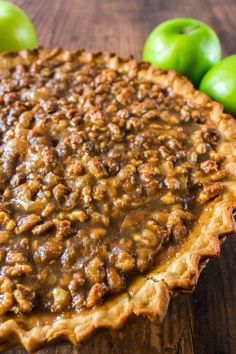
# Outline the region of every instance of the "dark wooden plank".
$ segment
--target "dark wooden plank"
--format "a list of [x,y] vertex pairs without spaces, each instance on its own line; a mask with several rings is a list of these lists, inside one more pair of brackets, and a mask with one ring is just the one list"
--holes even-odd
[[[36,26],[40,45],[47,47],[59,46],[69,48],[84,48],[88,50],[97,51],[105,50],[125,56],[134,55],[137,59],[141,59],[142,46],[149,31],[158,23],[171,17],[195,17],[207,22],[217,31],[222,42],[224,55],[233,53],[235,49],[236,18],[236,4],[235,0],[133,0],[15,0],[15,2],[28,12]],[[65,342],[38,352],[42,354],[68,354],[72,353],[91,354],[147,354],[236,354],[236,238],[232,237],[223,245],[221,257],[210,261],[203,273],[193,295],[174,298],[171,303],[164,323],[160,326],[150,323],[147,319],[139,318],[133,318],[119,332],[113,333],[103,330],[98,331],[79,349]],[[24,354],[24,350],[14,349],[7,352],[9,354]]]
[[123,56],[133,55],[140,60],[143,43],[147,35],[153,27],[160,22],[169,18],[176,17],[195,17],[207,22],[216,29],[222,41],[224,53],[231,54],[235,49],[235,38],[236,24],[235,20],[236,8],[236,2],[233,0],[178,0],[134,0],[130,1],[126,0],[41,0],[13,0],[19,5],[29,14],[36,26],[40,45],[47,47],[60,46],[68,48],[85,48],[89,50],[99,51],[104,50],[115,52]]

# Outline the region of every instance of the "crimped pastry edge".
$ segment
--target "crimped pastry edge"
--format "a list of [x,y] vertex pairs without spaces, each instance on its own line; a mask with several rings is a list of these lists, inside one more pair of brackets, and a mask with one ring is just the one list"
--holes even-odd
[[218,152],[224,159],[224,165],[229,174],[225,183],[225,193],[210,203],[202,213],[194,229],[177,255],[164,264],[157,267],[145,275],[138,277],[129,287],[127,292],[116,296],[94,309],[82,311],[70,319],[56,317],[52,324],[41,326],[35,326],[27,331],[22,324],[23,320],[13,319],[8,320],[0,325],[0,338],[2,342],[1,351],[10,346],[20,344],[29,352],[33,351],[57,338],[63,337],[75,344],[79,344],[98,328],[102,327],[116,329],[123,325],[131,314],[147,316],[152,320],[162,321],[166,313],[170,298],[174,294],[193,290],[197,282],[202,269],[201,264],[209,258],[219,255],[221,238],[234,232],[235,226],[233,215],[233,211],[236,207],[236,122],[231,116],[224,114],[221,106],[217,103],[212,101],[204,94],[194,89],[191,83],[185,77],[180,77],[173,71],[168,72],[157,69],[146,63],[138,63],[132,59],[124,60],[113,54],[101,53],[90,53],[83,51],[69,51],[58,49],[46,51],[39,49],[32,51],[23,51],[19,53],[0,54],[0,68],[10,68],[20,63],[30,64],[36,59],[44,61],[57,59],[67,61],[71,56],[75,56],[82,62],[87,61],[106,62],[107,66],[115,70],[126,72],[130,75],[137,72],[139,77],[155,82],[165,88],[172,87],[174,93],[181,95],[198,104],[209,108],[210,112],[209,125],[216,125],[222,136],[222,140],[218,148]]

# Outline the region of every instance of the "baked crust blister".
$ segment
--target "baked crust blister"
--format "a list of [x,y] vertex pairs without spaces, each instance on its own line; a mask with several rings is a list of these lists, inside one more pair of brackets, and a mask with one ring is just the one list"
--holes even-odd
[[[194,228],[184,245],[178,250],[178,254],[144,275],[140,276],[131,283],[126,292],[113,297],[94,309],[83,310],[69,318],[62,318],[52,315],[49,324],[37,325],[37,315],[28,315],[26,320],[22,317],[8,319],[0,325],[0,337],[3,344],[2,348],[20,343],[29,351],[34,351],[39,347],[59,337],[67,338],[74,344],[80,343],[96,329],[100,327],[115,329],[120,327],[131,314],[148,316],[151,320],[163,321],[171,295],[175,293],[192,291],[196,285],[203,263],[209,258],[219,255],[220,248],[220,241],[227,235],[233,233],[234,229],[233,211],[236,206],[236,191],[235,187],[236,167],[236,123],[232,117],[223,113],[222,108],[218,103],[213,102],[205,95],[195,90],[190,82],[186,78],[181,78],[173,71],[165,72],[148,65],[138,71],[139,77],[156,83],[167,89],[171,87],[174,94],[182,95],[192,102],[209,109],[210,115],[208,124],[216,126],[221,135],[221,141],[217,148],[220,156],[224,158],[223,167],[227,170],[228,175],[224,182],[225,187],[222,195],[210,202],[200,216]],[[0,68],[11,68],[20,63],[30,64],[38,57],[43,60],[49,60],[58,56],[66,62],[72,52],[55,49],[47,52],[42,50],[30,52],[25,50],[19,54],[2,54],[0,60]],[[138,65],[133,59],[123,60],[114,55],[99,53],[95,54],[80,51],[73,53],[83,62],[92,61],[99,63],[105,62],[108,67],[119,72],[128,72],[137,71]],[[11,341],[14,336],[14,343]]]

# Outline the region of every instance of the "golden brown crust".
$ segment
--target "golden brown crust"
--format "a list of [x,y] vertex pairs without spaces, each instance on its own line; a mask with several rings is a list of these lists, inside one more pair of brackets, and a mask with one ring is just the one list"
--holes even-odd
[[68,56],[73,55],[77,56],[79,61],[87,61],[106,62],[112,69],[127,72],[131,75],[135,72],[140,77],[159,83],[164,88],[171,86],[176,94],[185,96],[189,100],[208,108],[210,113],[208,125],[216,125],[222,136],[222,140],[218,147],[218,152],[224,159],[224,166],[229,174],[225,183],[225,192],[212,202],[208,206],[202,213],[193,231],[184,245],[179,251],[177,255],[164,264],[160,265],[144,276],[141,276],[130,285],[127,292],[117,296],[92,310],[84,310],[70,318],[54,318],[47,324],[37,326],[37,320],[33,315],[28,317],[26,323],[21,319],[11,319],[4,322],[0,325],[0,339],[3,343],[2,350],[7,345],[14,345],[20,342],[28,351],[32,351],[58,337],[68,338],[72,343],[78,344],[88,336],[96,329],[100,327],[115,329],[122,325],[131,314],[148,316],[151,320],[156,319],[161,321],[166,313],[170,297],[175,292],[191,291],[195,287],[204,261],[219,254],[220,248],[220,239],[234,231],[233,209],[236,208],[236,190],[235,186],[236,170],[236,123],[232,117],[223,113],[222,108],[218,103],[212,101],[205,95],[195,90],[190,82],[186,78],[181,78],[173,71],[165,72],[146,64],[138,64],[133,60],[123,60],[114,55],[98,53],[94,54],[81,51],[72,52],[55,49],[50,51],[37,50],[33,51],[24,51],[20,53],[4,54],[0,56],[0,68],[8,68],[13,67],[18,63],[30,63],[38,57],[42,60],[62,60],[66,61]]

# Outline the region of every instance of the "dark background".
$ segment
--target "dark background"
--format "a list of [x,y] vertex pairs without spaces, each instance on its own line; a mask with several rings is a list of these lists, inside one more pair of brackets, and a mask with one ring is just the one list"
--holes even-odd
[[[110,51],[126,57],[132,54],[140,60],[144,41],[151,29],[164,20],[175,17],[194,17],[207,22],[216,30],[221,40],[224,55],[233,54],[236,50],[236,0],[14,0],[20,6],[29,14],[37,29],[38,37],[38,44],[47,48],[57,46],[68,48],[83,48],[94,51]],[[232,235],[222,247],[221,257],[210,261],[200,278],[199,283],[193,295],[180,297],[173,299],[164,323],[160,326],[152,324],[147,320],[142,318],[131,319],[120,332],[111,334],[104,330],[100,330],[94,335],[79,349],[65,343],[39,351],[42,354],[73,354],[77,353],[86,354],[186,354],[236,354],[236,238]],[[23,354],[24,350],[11,350],[6,353]]]

